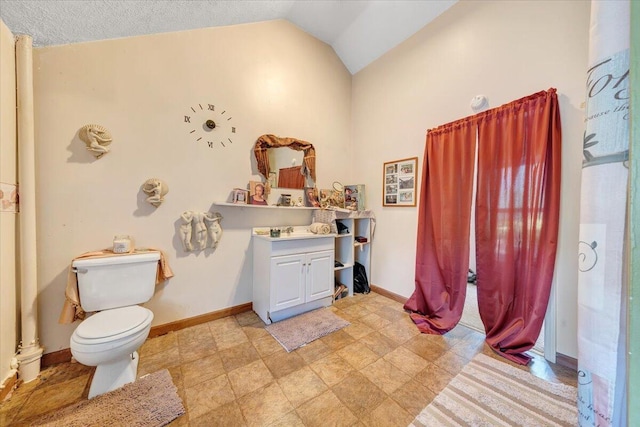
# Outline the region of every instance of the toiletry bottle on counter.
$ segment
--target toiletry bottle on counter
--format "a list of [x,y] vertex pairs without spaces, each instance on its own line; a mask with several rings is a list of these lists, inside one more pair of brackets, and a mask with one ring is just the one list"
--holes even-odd
[[133,251],[133,245],[132,238],[128,235],[115,235],[113,242],[113,253],[128,253]]

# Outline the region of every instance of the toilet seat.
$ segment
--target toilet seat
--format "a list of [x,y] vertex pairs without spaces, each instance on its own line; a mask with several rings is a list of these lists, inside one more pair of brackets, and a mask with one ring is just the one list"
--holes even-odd
[[111,309],[96,313],[80,323],[73,334],[73,341],[82,345],[97,345],[114,341],[134,335],[148,327],[153,319],[153,313],[149,310],[143,307],[135,305],[133,306]]

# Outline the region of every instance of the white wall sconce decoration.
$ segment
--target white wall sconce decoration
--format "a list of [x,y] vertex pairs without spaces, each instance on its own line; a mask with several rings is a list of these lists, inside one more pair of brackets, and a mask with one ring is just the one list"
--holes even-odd
[[222,234],[222,229],[220,223],[223,217],[219,212],[204,212],[186,211],[181,214],[182,223],[180,226],[180,237],[183,247],[186,252],[190,252],[210,248],[215,249],[220,241]]
[[149,196],[145,200],[157,208],[164,200],[164,196],[168,193],[169,189],[167,184],[163,181],[157,178],[152,178],[147,180],[146,180],[142,187],[143,192]]
[[112,137],[109,131],[101,125],[89,124],[82,127],[79,131],[79,136],[81,140],[85,142],[87,150],[88,150],[97,158],[99,158],[110,151],[108,147],[112,141]]
[[471,109],[476,113],[480,112],[488,108],[488,106],[489,106],[487,97],[484,95],[477,95],[471,99],[470,105]]

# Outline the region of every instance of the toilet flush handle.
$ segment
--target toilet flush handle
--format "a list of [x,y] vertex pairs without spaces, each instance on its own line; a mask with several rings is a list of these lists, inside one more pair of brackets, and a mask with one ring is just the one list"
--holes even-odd
[[78,268],[74,267],[73,266],[72,271],[77,274],[78,273],[83,273],[83,274],[88,272],[88,270],[84,268]]

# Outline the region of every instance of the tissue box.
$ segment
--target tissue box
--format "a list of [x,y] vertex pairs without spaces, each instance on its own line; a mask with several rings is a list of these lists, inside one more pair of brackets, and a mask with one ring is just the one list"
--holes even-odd
[[365,210],[365,185],[360,184],[358,185],[348,185],[344,186],[344,200],[345,208],[350,210],[357,211],[361,211]]

